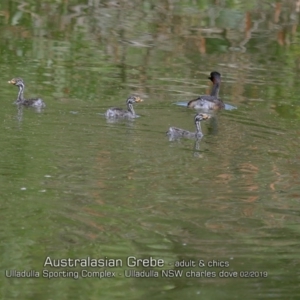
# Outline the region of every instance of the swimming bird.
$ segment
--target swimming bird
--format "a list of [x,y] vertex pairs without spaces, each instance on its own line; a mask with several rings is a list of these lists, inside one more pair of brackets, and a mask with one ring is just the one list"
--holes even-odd
[[205,111],[222,109],[226,106],[225,105],[222,100],[218,97],[221,83],[221,74],[218,72],[214,71],[210,73],[210,77],[208,77],[213,83],[212,89],[210,95],[205,95],[199,96],[199,97],[188,102],[187,106],[191,108],[198,109]]
[[23,95],[25,89],[25,85],[23,79],[21,78],[14,78],[7,82],[14,85],[18,87],[19,89],[17,99],[15,102],[15,104],[29,107],[42,108],[46,107],[46,105],[42,99],[38,98],[25,99]]
[[143,101],[140,97],[131,95],[126,101],[127,106],[127,110],[121,109],[122,108],[113,107],[108,109],[105,114],[106,118],[136,118],[136,115],[133,106],[134,103],[144,102]]
[[180,138],[184,138],[199,139],[203,137],[203,134],[201,128],[200,122],[202,121],[210,118],[210,116],[206,114],[200,113],[199,113],[195,115],[194,120],[196,128],[196,131],[194,132],[190,132],[190,131],[175,127],[170,127],[166,134],[170,137],[170,140]]

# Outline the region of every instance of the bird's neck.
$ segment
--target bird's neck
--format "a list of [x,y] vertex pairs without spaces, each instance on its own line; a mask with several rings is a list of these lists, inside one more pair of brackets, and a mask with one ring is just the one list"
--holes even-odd
[[197,121],[195,122],[196,128],[196,134],[201,133],[202,133],[200,122],[201,121]]
[[220,82],[216,81],[213,83],[212,91],[211,89],[211,94],[209,95],[217,97],[219,96],[220,85]]
[[18,86],[19,90],[18,94],[17,101],[23,101],[24,99],[23,95],[25,87],[23,84]]
[[133,106],[133,104],[131,103],[127,103],[128,111],[132,113],[134,116],[135,112]]

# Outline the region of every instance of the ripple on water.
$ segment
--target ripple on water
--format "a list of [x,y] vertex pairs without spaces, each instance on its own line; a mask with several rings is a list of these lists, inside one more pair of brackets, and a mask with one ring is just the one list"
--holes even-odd
[[[184,107],[187,107],[188,101],[181,101],[177,102],[173,103],[173,104]],[[228,104],[225,103],[225,110],[228,110],[229,111],[237,109],[237,107],[232,105]]]

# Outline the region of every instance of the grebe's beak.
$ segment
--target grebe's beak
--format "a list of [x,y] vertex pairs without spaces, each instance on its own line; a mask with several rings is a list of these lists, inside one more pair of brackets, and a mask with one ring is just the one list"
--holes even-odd
[[136,97],[135,102],[140,103],[138,102],[143,102],[144,100],[139,97]]
[[8,83],[13,84],[17,83],[12,79],[13,80],[8,81]]
[[203,121],[204,120],[206,120],[211,118],[211,115],[206,114],[202,114]]

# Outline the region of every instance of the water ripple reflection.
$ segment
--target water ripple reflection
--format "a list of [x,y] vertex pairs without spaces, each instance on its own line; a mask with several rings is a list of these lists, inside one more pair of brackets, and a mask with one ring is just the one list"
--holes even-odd
[[[0,131],[1,144],[0,171],[1,196],[0,207],[2,270],[42,270],[45,257],[61,258],[110,257],[123,260],[124,265],[113,270],[118,274],[117,278],[44,279],[40,278],[0,278],[2,299],[48,299],[50,294],[53,299],[129,299],[176,299],[201,297],[207,299],[253,298],[253,294],[262,299],[299,299],[298,265],[300,177],[299,166],[299,37],[298,30],[299,1],[278,1],[271,4],[255,1],[215,1],[213,5],[207,1],[118,1],[43,1],[36,5],[29,1],[20,3],[2,0],[0,6],[1,66],[0,85],[2,100]],[[204,137],[199,141],[189,140],[169,141],[165,133],[171,125],[193,131],[195,110],[172,104],[209,93],[210,85],[206,77],[214,69],[222,74],[221,100],[237,109],[215,112],[210,120],[201,123]],[[208,265],[191,268],[199,273],[216,272],[217,276],[158,278],[125,278],[124,271],[130,269],[125,263],[128,256],[161,258],[165,261],[165,270],[191,271],[190,267],[174,267],[174,262],[203,260]],[[26,94],[43,97],[48,107],[40,114],[28,109],[19,111],[12,105],[17,93],[7,86],[7,81],[18,75],[26,80]],[[107,122],[103,115],[110,106],[124,107],[124,99],[134,92],[147,100],[136,109],[140,117],[132,121]],[[224,278],[218,275],[223,270],[233,272],[268,272],[268,277],[242,278]],[[208,266],[209,261],[229,263],[229,267]]]

